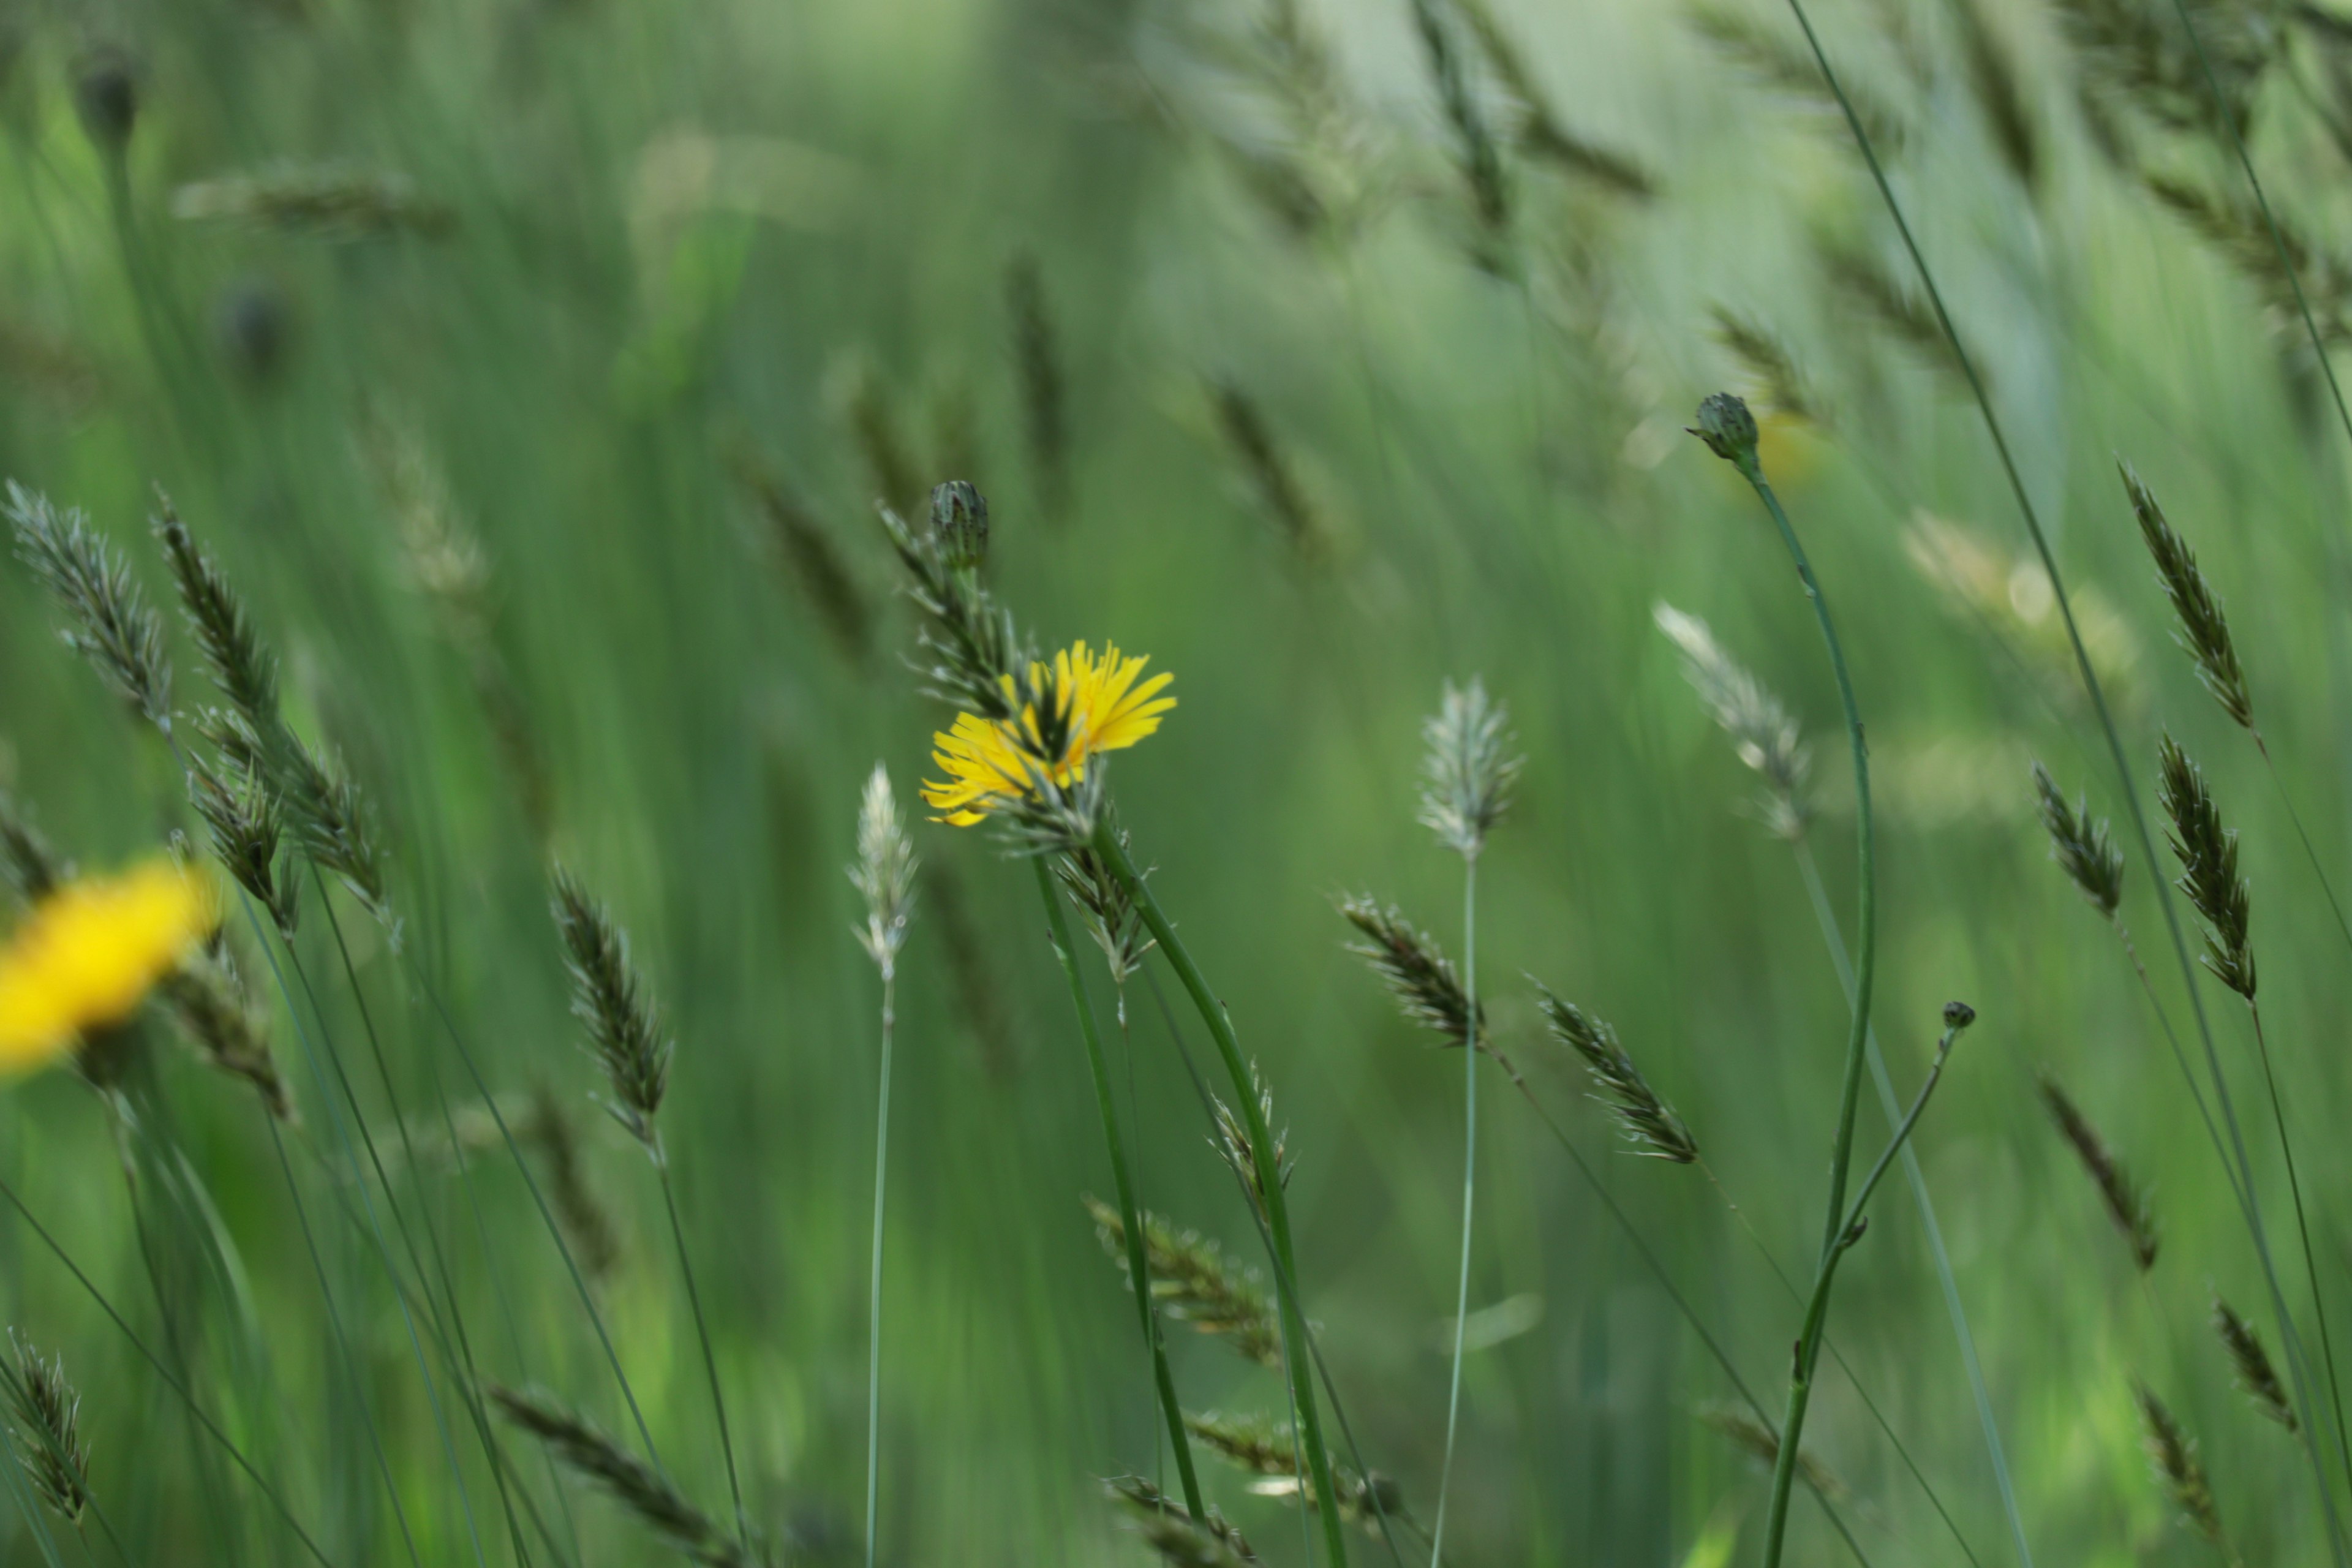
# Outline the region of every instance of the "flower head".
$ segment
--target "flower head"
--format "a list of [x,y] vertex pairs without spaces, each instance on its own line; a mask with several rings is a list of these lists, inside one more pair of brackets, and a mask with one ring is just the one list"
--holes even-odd
[[135,1010],[152,988],[174,970],[217,924],[217,905],[210,887],[169,860],[157,858],[116,877],[92,877],[64,884],[37,904],[0,952],[0,1070],[20,1070],[45,1065],[69,1051],[83,1032],[122,1021]]
[[1153,733],[1176,700],[1157,695],[1173,679],[1167,672],[1142,679],[1146,658],[1123,656],[1115,645],[1106,644],[1098,656],[1082,640],[1055,656],[1053,663],[1033,662],[1028,672],[1029,691],[1017,699],[1013,676],[1000,678],[1008,699],[1021,700],[1019,720],[990,720],[970,712],[959,713],[950,731],[935,734],[934,762],[950,775],[947,782],[926,782],[921,792],[926,803],[942,814],[938,819],[958,826],[976,825],[993,812],[1049,790],[1058,792],[1084,780],[1087,763],[1100,752],[1123,749]]

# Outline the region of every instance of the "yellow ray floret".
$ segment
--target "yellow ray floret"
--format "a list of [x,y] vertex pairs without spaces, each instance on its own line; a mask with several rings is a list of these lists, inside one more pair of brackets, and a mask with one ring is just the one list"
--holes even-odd
[[[934,761],[949,776],[948,782],[925,782],[921,795],[946,821],[961,826],[980,823],[992,810],[1024,796],[1041,775],[1061,788],[1083,780],[1087,762],[1097,753],[1129,747],[1154,732],[1176,700],[1157,695],[1173,679],[1166,673],[1141,679],[1147,658],[1123,656],[1116,646],[1107,644],[1098,657],[1082,640],[1055,655],[1052,667],[1033,663],[1030,680],[1063,723],[1042,725],[1035,702],[1025,705],[1018,723],[961,713],[949,732],[935,733]],[[1049,730],[1061,735],[1058,754],[1047,756]],[[1014,685],[1007,676],[1003,680],[1009,697]]]
[[71,1050],[83,1032],[127,1019],[156,983],[174,969],[217,923],[217,905],[208,885],[167,859],[156,859],[117,876],[88,878],[68,884],[39,902],[0,950],[0,1072],[24,1071],[47,1065]]

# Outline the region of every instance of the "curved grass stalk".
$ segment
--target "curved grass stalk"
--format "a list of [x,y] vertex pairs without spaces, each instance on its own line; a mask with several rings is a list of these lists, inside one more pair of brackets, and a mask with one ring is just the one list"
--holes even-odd
[[1068,983],[1087,1053],[1092,1079],[1109,1153],[1126,1243],[1130,1289],[1138,1305],[1139,1320],[1151,1360],[1157,1397],[1173,1449],[1181,1487],[1190,1517],[1198,1523],[1205,1519],[1205,1511],[1186,1431],[1150,1297],[1150,1283],[1141,1216],[1134,1193],[1123,1141],[1116,1118],[1115,1100],[1094,1016],[1076,963],[1066,917],[1044,857],[1034,859],[1055,953]]
[[[1247,1060],[1242,1055],[1230,1020],[1143,878],[1138,874],[1107,815],[1097,826],[1092,846],[1129,895],[1203,1020],[1227,1073],[1255,1153],[1258,1190],[1262,1194],[1270,1253],[1276,1264],[1280,1310],[1292,1343],[1305,1344],[1307,1328],[1297,1290],[1294,1244],[1279,1162]],[[1312,1370],[1305,1357],[1288,1357],[1287,1373],[1298,1407],[1297,1429],[1305,1446],[1309,1475],[1318,1498],[1338,1498],[1315,1391]],[[1346,1568],[1344,1526],[1334,1506],[1320,1510],[1328,1568]]]
[[[1841,110],[1975,401],[2032,542],[2051,585],[2078,670],[2110,753],[2144,862],[2152,871],[2160,864],[2146,813],[2104,690],[2090,660],[2062,574],[1998,417],[1871,140],[1823,47],[1802,0],[1787,2]],[[2159,905],[2197,1022],[2221,1121],[2227,1130],[2245,1197],[2247,1220],[2300,1399],[2308,1415],[2313,1403],[2306,1362],[2262,1221],[2246,1145],[2221,1067],[2172,889],[2160,875],[2154,878]],[[2347,1568],[2347,1555],[2332,1489],[2315,1444],[2308,1446],[2327,1524],[2331,1552],[2339,1568]]]

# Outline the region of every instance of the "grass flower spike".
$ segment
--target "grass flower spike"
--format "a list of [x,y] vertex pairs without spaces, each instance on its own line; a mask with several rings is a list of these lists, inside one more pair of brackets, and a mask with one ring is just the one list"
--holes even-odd
[[86,1031],[121,1022],[133,1012],[157,983],[172,973],[217,922],[217,906],[209,888],[169,860],[158,858],[114,878],[89,878],[66,884],[37,904],[0,952],[0,1070],[20,1071],[46,1065],[68,1052]]
[[[1036,698],[1024,704],[1018,721],[1000,721],[961,712],[950,731],[935,734],[934,762],[950,775],[946,783],[926,783],[922,798],[953,826],[971,826],[1050,784],[1056,792],[1084,780],[1087,763],[1099,753],[1129,747],[1154,732],[1176,699],[1159,696],[1173,678],[1166,673],[1142,679],[1147,658],[1123,656],[1116,645],[1107,644],[1098,656],[1082,640],[1055,655],[1051,666],[1033,662],[1029,678]],[[1009,700],[1015,685],[1009,674],[1000,679]]]

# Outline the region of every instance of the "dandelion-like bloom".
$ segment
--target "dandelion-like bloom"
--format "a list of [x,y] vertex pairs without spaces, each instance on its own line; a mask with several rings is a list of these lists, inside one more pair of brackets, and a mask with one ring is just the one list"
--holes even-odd
[[[943,815],[937,818],[956,826],[975,826],[993,811],[1031,795],[1045,782],[1058,790],[1084,780],[1087,764],[1096,754],[1129,747],[1154,732],[1176,700],[1157,695],[1173,679],[1167,672],[1142,679],[1146,658],[1123,656],[1115,645],[1106,644],[1098,657],[1081,640],[1055,657],[1052,666],[1033,662],[1029,682],[1035,698],[1024,703],[1019,721],[985,719],[969,712],[960,713],[950,731],[935,734],[934,762],[950,775],[947,783],[926,782],[921,791],[925,802]],[[1001,678],[1008,699],[1015,695],[1010,675]]]
[[90,877],[67,884],[38,903],[0,952],[0,1071],[24,1070],[46,1065],[69,1051],[83,1033],[129,1018],[152,987],[178,966],[217,922],[217,907],[209,887],[169,860],[156,859],[112,878]]

